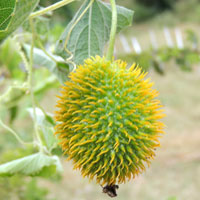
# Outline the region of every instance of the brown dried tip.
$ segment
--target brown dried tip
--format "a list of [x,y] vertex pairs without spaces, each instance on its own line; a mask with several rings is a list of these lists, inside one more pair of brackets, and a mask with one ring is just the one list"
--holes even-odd
[[105,185],[107,186],[103,187],[103,193],[107,193],[108,195],[108,196],[112,197],[116,197],[117,195],[116,189],[119,189],[119,186],[117,185]]

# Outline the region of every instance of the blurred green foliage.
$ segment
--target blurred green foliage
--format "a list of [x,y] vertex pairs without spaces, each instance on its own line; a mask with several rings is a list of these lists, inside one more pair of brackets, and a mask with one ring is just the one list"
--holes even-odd
[[[14,200],[12,199],[21,200],[52,200],[54,199],[47,198],[48,192],[49,193],[47,189],[38,185],[37,180],[36,178],[28,178],[24,176],[18,175],[14,175],[16,176],[10,177],[0,178],[0,199],[3,200]],[[0,163],[11,161],[14,159],[17,159],[22,157],[27,156],[35,152],[35,150],[30,147],[31,148],[14,148],[13,146],[13,149],[8,150],[3,153],[0,151],[1,155],[0,159]]]
[[157,10],[161,10],[172,9],[173,5],[174,7],[174,4],[178,2],[178,0],[136,0],[137,3],[145,6],[149,8],[153,7],[157,9]]
[[[172,48],[162,48],[157,51],[151,50],[138,54],[120,55],[121,58],[130,62],[135,62],[144,68],[145,71],[150,70],[150,68],[154,68],[157,72],[163,75],[165,72],[166,62],[168,66],[172,62],[176,63],[180,68],[187,71],[192,70],[192,66],[200,62],[200,52],[194,47],[198,45],[198,39],[192,31],[188,31],[188,39],[194,48],[186,48],[182,49]],[[129,8],[132,8],[135,12],[135,16],[134,21],[141,22],[145,20],[149,20],[154,16],[162,12],[169,12],[171,21],[173,16],[176,16],[176,20],[194,20],[198,21],[200,19],[199,15],[200,9],[199,0],[191,0],[169,1],[165,0],[161,1],[157,0],[150,1],[150,0],[143,1],[139,0],[119,0],[119,3],[123,4]],[[6,91],[9,85],[15,82],[20,83],[26,79],[27,75],[26,67],[23,63],[20,54],[18,44],[13,39],[9,39],[0,46],[0,96]],[[13,200],[53,200],[48,197],[48,190],[38,184],[39,179],[32,179],[17,175],[11,178],[0,178],[0,199]],[[64,29],[64,25],[66,25],[73,16],[81,2],[76,2],[60,9],[60,11],[55,11],[55,16],[52,20],[51,16],[38,18],[36,22],[36,28],[42,44],[51,48],[54,49],[55,43]],[[18,90],[15,90],[10,96],[9,102],[10,103],[9,109],[1,111],[0,115],[10,124],[23,123],[20,134],[26,139],[29,139],[33,130],[30,127],[30,118],[25,108],[31,107],[31,102],[25,90],[21,90],[22,94],[18,95]],[[1,130],[0,151],[0,163],[6,162],[29,155],[35,152],[35,148],[22,148],[16,143],[15,139],[6,132]],[[35,64],[34,69],[35,89],[36,101],[41,101],[47,96],[50,89],[57,89],[59,84],[55,79],[49,79],[51,73],[45,68]],[[41,6],[47,6],[58,1],[52,0],[48,1],[44,0],[41,0]],[[61,150],[59,147],[52,149],[52,154],[61,155]],[[23,38],[24,42],[30,42],[30,35]],[[169,200],[176,200],[177,198],[172,196],[167,199]],[[29,31],[30,27],[25,25],[25,30]],[[39,47],[39,39],[36,43],[36,46]],[[45,126],[51,124],[45,122]],[[43,127],[45,132],[47,127]],[[9,116],[6,119],[5,115]]]
[[198,51],[194,50],[192,50],[189,48],[180,49],[176,48],[162,48],[157,51],[151,50],[142,52],[141,54],[137,54],[133,53],[134,54],[129,54],[119,55],[119,58],[125,60],[130,63],[135,63],[142,67],[144,71],[148,71],[151,69],[153,69],[161,75],[164,75],[167,67],[173,63],[173,66],[178,66],[181,70],[186,71],[191,71],[194,65],[198,64],[200,61],[200,55]]
[[[149,21],[153,18],[160,17],[160,13],[161,14],[163,15],[162,20],[163,23],[163,18],[166,18],[166,22],[170,23],[170,20],[180,21],[185,22],[185,20],[188,21],[193,21],[195,20],[196,22],[200,20],[200,14],[199,16],[200,9],[200,5],[199,0],[147,0],[129,0],[123,1],[125,0],[119,0],[120,4],[132,9],[135,11],[134,22],[141,23],[145,21]],[[171,19],[168,21],[169,17]]]
[[[3,73],[4,74],[6,78],[12,78],[16,79],[21,80],[25,77],[25,73],[20,68],[21,58],[19,54],[18,47],[16,42],[13,42],[13,40],[9,38],[9,39],[4,42],[3,45],[0,46],[0,75],[1,77]],[[7,56],[8,55],[10,56]]]
[[16,200],[56,200],[48,197],[49,192],[47,188],[39,186],[38,183],[37,179],[33,178],[34,179],[27,179],[27,178],[16,175],[11,178],[0,178],[0,199],[3,200],[11,200],[15,199]]

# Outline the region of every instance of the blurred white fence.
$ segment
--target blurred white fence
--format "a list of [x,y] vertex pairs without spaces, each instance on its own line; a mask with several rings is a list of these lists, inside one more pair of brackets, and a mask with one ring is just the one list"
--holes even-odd
[[[147,38],[148,37],[147,41],[148,45],[145,45],[145,47],[142,46],[138,38],[133,36],[134,37],[128,38],[123,35],[120,35],[119,37],[119,41],[116,45],[115,49],[119,49],[124,52],[125,53],[129,54],[132,53],[141,54],[143,50],[148,50],[149,47],[153,49],[153,50],[157,50],[161,47],[165,46],[171,48],[178,47],[176,48],[183,49],[186,45],[186,41],[184,41],[184,37],[185,32],[181,30],[181,29],[177,27],[173,29],[169,29],[168,27],[164,27],[162,31],[159,34],[161,38],[163,38],[162,44],[159,44],[158,37],[155,32],[156,31],[151,30],[146,34],[148,34]],[[197,44],[193,44],[193,48],[197,48]],[[120,48],[118,48],[117,44],[118,45],[120,45]],[[173,34],[173,38],[172,36]]]

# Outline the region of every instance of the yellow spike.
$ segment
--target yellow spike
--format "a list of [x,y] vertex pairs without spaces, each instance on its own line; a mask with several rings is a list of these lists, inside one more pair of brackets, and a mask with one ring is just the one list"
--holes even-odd
[[112,104],[115,102],[112,100],[108,100],[109,103]]
[[[109,169],[109,167],[107,167],[107,169],[106,167],[104,171],[101,171],[103,172],[96,177],[99,178],[105,176],[105,175]],[[102,169],[104,168],[103,166]]]
[[[102,165],[102,169],[106,167],[108,163],[108,160],[106,159],[103,166]],[[107,168],[108,168],[108,167],[107,166]]]
[[133,150],[129,147],[131,146],[127,146],[127,151],[131,154],[133,154]]
[[84,145],[88,143],[92,143],[93,142],[92,138],[91,140],[88,140],[84,142],[78,143],[78,146],[80,146]]
[[108,149],[107,149],[103,151],[98,154],[98,156],[100,156],[108,152],[110,150]]
[[97,103],[103,103],[107,100],[103,99],[101,99],[97,101],[99,102]]
[[120,105],[118,105],[117,108],[119,111],[121,109]]
[[89,104],[94,105],[98,104],[96,103],[98,102],[89,102]]
[[106,119],[107,118],[106,114],[105,116],[101,116],[100,119],[101,120]]
[[116,98],[117,97],[120,97],[120,94],[119,93],[115,93]]
[[119,166],[121,166],[123,163],[123,157],[120,153],[118,156],[120,160],[120,162]]
[[108,125],[108,127],[111,127],[113,123],[113,121],[110,121]]
[[128,166],[129,165],[130,166],[133,162],[129,156],[127,155],[126,154],[126,158],[129,162]]
[[133,157],[136,161],[137,164],[139,162],[139,158],[134,154],[132,154]]
[[91,114],[90,117],[95,118],[97,118],[99,116]]
[[96,153],[97,152],[93,152],[87,160],[83,163],[82,164],[83,167],[85,165],[93,159]]
[[94,174],[98,174],[96,173],[100,171],[102,167],[101,164],[100,164],[98,169],[94,172]]
[[147,120],[160,119],[161,119],[167,115],[165,114],[159,114],[161,115],[150,116],[145,119]]
[[136,63],[132,64],[132,65],[129,69],[129,70],[131,73],[134,69],[135,71],[136,65]]
[[81,117],[76,117],[71,121],[73,122],[77,121],[81,119]]
[[82,108],[84,109],[88,109],[89,107],[89,109],[93,107],[91,105],[87,105]]
[[69,145],[75,140],[81,137],[81,135],[80,134],[76,134],[76,135],[72,137],[69,141]]
[[95,152],[102,146],[100,144],[98,145],[97,146],[93,151]]
[[103,108],[99,108],[97,109],[101,112],[105,112],[105,109]]
[[99,111],[97,110],[95,110],[91,113],[94,114],[99,114]]
[[90,164],[93,165],[98,162],[101,158],[101,157],[97,155],[97,159]]
[[114,151],[115,150],[118,148],[119,144],[119,140],[116,140],[114,147]]
[[96,90],[104,94],[106,94],[106,92],[101,88],[96,88]]
[[115,158],[115,153],[113,152],[111,152],[111,156],[110,165],[111,165]]
[[98,127],[100,123],[101,122],[97,122],[89,127],[94,128],[98,128]]

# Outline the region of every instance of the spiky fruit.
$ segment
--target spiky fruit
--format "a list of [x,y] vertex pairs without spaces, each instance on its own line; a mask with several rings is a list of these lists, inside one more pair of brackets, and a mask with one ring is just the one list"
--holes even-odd
[[56,132],[59,136],[61,140],[62,148],[67,155],[69,159],[73,160],[74,168],[79,168],[83,176],[87,176],[92,179],[95,178],[98,183],[112,185],[116,183],[121,183],[145,170],[145,163],[150,164],[150,160],[155,155],[154,151],[160,144],[158,138],[162,130],[163,124],[158,121],[163,116],[159,99],[154,99],[159,93],[151,88],[153,84],[149,82],[149,79],[143,80],[146,74],[141,72],[140,68],[134,65],[127,69],[127,64],[120,60],[112,62],[108,61],[104,58],[98,57],[85,60],[84,64],[78,67],[76,71],[70,74],[70,80],[66,82],[57,105],[59,109],[56,113],[56,121],[59,122],[56,128]]

